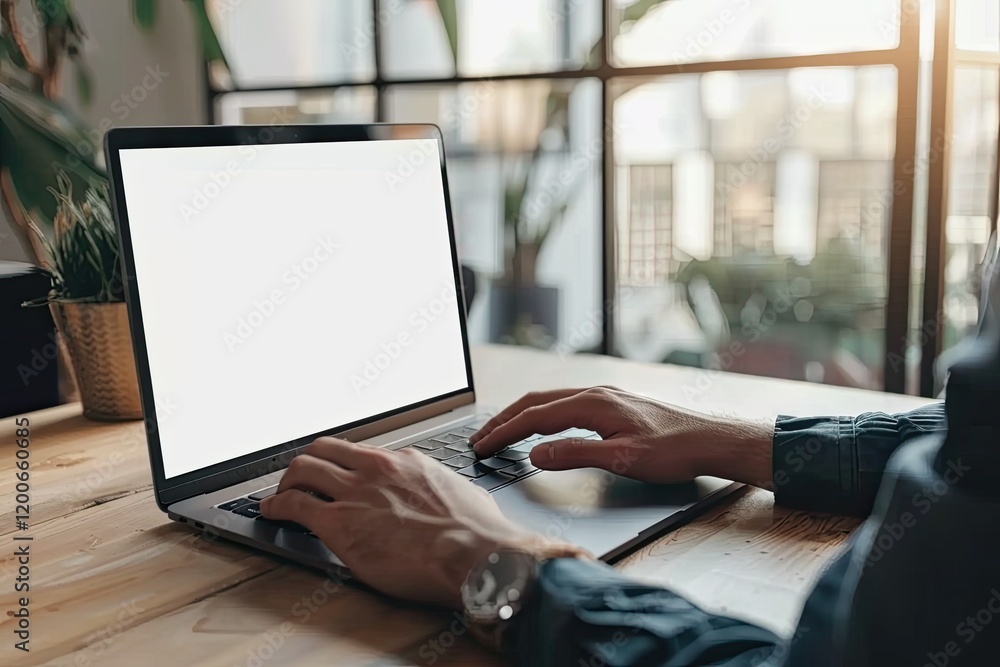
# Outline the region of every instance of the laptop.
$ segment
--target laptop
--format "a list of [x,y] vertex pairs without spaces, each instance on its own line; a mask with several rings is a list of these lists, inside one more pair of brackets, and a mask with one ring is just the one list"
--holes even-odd
[[740,485],[708,477],[678,485],[649,485],[595,470],[537,471],[527,458],[533,445],[564,437],[600,438],[585,429],[531,436],[486,461],[477,461],[467,440],[493,412],[477,402],[441,131],[433,125],[371,125],[235,126],[112,129],[106,136],[106,152],[121,250],[122,270],[157,505],[171,518],[190,527],[340,575],[349,575],[341,560],[305,527],[262,518],[258,500],[272,493],[291,459],[316,437],[329,435],[392,449],[414,448],[452,470],[462,481],[488,490],[508,517],[530,530],[580,545],[607,561],[684,520]]

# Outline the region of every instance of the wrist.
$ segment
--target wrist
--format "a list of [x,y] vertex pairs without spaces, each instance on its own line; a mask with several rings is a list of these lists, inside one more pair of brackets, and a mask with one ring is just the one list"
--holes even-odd
[[701,467],[705,474],[748,484],[756,487],[767,488],[771,486],[773,474],[772,464],[774,425],[773,421],[738,420],[713,417],[707,432],[709,436],[703,450],[704,455]]
[[443,603],[454,609],[462,609],[461,588],[469,574],[487,560],[490,555],[500,550],[510,550],[523,551],[539,561],[555,557],[576,557],[594,559],[589,552],[569,544],[550,540],[540,535],[520,530],[512,526],[510,531],[490,532],[463,527],[441,532],[434,543],[432,551],[435,566],[434,575],[440,582],[440,587],[444,594]]
[[541,563],[556,558],[578,558],[593,559],[592,555],[579,547],[534,536],[515,545],[504,545],[486,555],[468,574],[462,588],[463,612],[472,636],[490,649],[502,651],[508,637],[537,593]]

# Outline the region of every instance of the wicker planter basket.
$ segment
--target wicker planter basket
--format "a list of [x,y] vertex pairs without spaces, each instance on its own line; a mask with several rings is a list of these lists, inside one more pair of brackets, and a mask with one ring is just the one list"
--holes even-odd
[[105,421],[142,419],[142,412],[126,307],[124,303],[86,303],[54,302],[53,307],[56,321],[68,345],[83,406],[84,417]]

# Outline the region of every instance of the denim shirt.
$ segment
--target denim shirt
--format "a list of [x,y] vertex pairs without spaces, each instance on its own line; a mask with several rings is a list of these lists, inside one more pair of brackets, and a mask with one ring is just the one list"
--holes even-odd
[[535,591],[505,638],[505,649],[517,664],[562,667],[644,666],[685,667],[700,665],[790,667],[845,666],[858,667],[1000,665],[1000,615],[991,626],[983,621],[1000,611],[1000,565],[997,532],[1000,522],[1000,459],[993,461],[1000,440],[997,414],[1000,410],[1000,357],[994,344],[989,357],[952,370],[946,407],[942,402],[903,414],[866,413],[858,417],[778,418],[774,436],[773,467],[776,502],[793,508],[868,516],[841,554],[827,567],[809,596],[794,634],[783,638],[753,624],[707,612],[671,591],[634,581],[606,565],[570,559],[551,560],[542,565]]

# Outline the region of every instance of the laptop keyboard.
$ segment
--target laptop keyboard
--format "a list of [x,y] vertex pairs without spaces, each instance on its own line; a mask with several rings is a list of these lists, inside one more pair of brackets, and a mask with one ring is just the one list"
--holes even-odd
[[468,438],[478,430],[472,427],[462,427],[407,446],[435,459],[468,479],[474,484],[490,491],[527,477],[539,471],[528,460],[532,448],[544,442],[572,438],[599,440],[600,436],[592,431],[576,428],[569,429],[561,433],[545,436],[536,434],[499,452],[491,457],[477,459]]
[[[413,448],[434,459],[481,488],[491,491],[526,478],[539,471],[529,462],[530,450],[541,443],[569,438],[579,438],[589,440],[600,440],[600,436],[592,431],[576,428],[572,428],[558,434],[544,436],[536,434],[489,457],[478,460],[468,439],[478,429],[466,426],[408,445],[404,448]],[[312,537],[316,537],[308,528],[294,522],[269,520],[261,515],[259,501],[276,492],[277,485],[272,485],[243,497],[220,504],[218,508],[265,524],[288,529]]]

